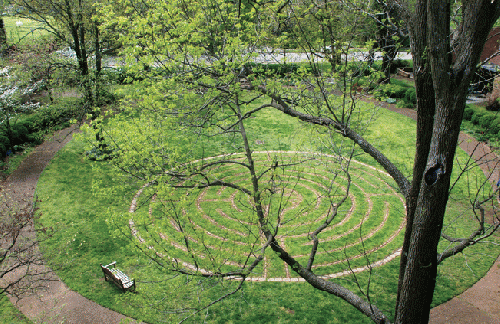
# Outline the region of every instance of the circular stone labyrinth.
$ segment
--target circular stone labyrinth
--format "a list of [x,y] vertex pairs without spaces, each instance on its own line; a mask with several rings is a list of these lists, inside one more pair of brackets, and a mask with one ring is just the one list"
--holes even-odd
[[[259,183],[261,189],[264,212],[269,228],[277,233],[276,240],[291,255],[303,265],[307,265],[313,244],[311,234],[326,221],[334,216],[330,224],[318,234],[319,244],[312,268],[314,272],[324,278],[333,278],[379,266],[397,257],[401,250],[405,220],[405,207],[403,197],[397,192],[395,183],[387,173],[357,161],[352,160],[349,168],[350,184],[346,173],[341,171],[338,157],[298,152],[265,151],[252,153],[258,174],[263,174]],[[215,180],[234,185],[216,186],[199,189],[175,189],[174,193],[165,194],[160,198],[151,183],[145,184],[134,196],[129,210],[131,234],[161,257],[168,258],[177,264],[206,273],[236,270],[244,265],[248,266],[254,261],[265,241],[260,231],[252,197],[235,187],[252,189],[249,171],[241,165],[246,161],[244,155],[232,155],[230,160],[237,163],[215,163],[204,170]],[[254,281],[304,281],[268,247],[265,253],[264,258],[247,279]],[[200,178],[193,177],[180,184],[187,187],[199,182]],[[224,155],[203,160],[204,162],[222,160]],[[344,203],[339,202],[346,195]]]

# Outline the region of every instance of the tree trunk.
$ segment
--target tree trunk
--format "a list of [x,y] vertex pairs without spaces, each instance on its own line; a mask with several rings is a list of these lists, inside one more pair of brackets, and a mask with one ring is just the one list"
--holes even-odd
[[437,115],[435,126],[425,172],[422,179],[413,218],[411,232],[409,237],[410,241],[404,273],[400,287],[396,323],[427,323],[429,319],[429,313],[435,286],[437,271],[437,247],[440,237],[448,196],[450,179],[460,126],[447,112],[453,110],[458,112],[463,110],[460,101],[454,103],[452,98],[439,103],[437,110],[442,109]]
[[6,32],[3,18],[0,17],[0,55],[4,56],[3,55],[6,53],[8,47],[7,43]]
[[[377,83],[384,84],[389,84],[390,82],[391,69],[392,65],[397,53],[396,54],[395,42],[392,38],[392,34],[385,20],[382,24],[378,24],[379,26],[380,39],[379,40],[379,46],[383,53],[382,64],[381,68],[383,75]],[[388,19],[387,10],[384,13],[384,20]]]
[[[93,106],[93,100],[91,84],[89,77],[89,72],[85,40],[85,29],[83,23],[83,17],[81,12],[77,14],[76,21],[69,2],[66,2],[66,10],[68,14],[68,23],[73,42],[74,50],[77,58],[81,81],[84,92],[85,104],[85,111],[90,113],[90,110]],[[80,0],[78,9],[82,9],[82,2]]]
[[[431,142],[435,110],[434,89],[432,83],[432,76],[430,72],[430,67],[427,61],[427,57],[423,54],[427,45],[426,43],[427,27],[427,4],[424,2],[418,2],[413,20],[409,25],[411,51],[413,56],[415,85],[417,97],[417,107],[418,113],[417,117],[416,150],[414,161],[412,185],[406,200],[407,213],[406,222],[406,230],[401,255],[398,288],[398,302],[407,262],[414,216],[421,183],[427,162]],[[396,315],[397,317],[398,304],[396,304]]]
[[101,93],[100,84],[100,75],[102,68],[102,58],[100,44],[100,39],[99,28],[97,22],[95,22],[95,62],[96,66],[95,79],[95,101],[98,107],[100,104],[100,91]]
[[7,148],[11,150],[13,153],[13,133],[11,128],[10,119],[10,115],[8,112],[6,119],[6,133],[8,140],[8,144]]
[[462,26],[466,26],[455,52],[457,59],[451,66],[449,57],[450,49],[450,9],[448,1],[437,0],[417,1],[415,14],[408,19],[414,65],[418,112],[417,129],[417,149],[415,159],[412,187],[407,198],[407,226],[401,259],[396,310],[396,323],[428,323],[429,313],[436,282],[437,270],[437,246],[439,242],[446,208],[453,164],[468,87],[488,33],[499,14],[498,2],[480,1],[468,2],[464,7],[464,22]]
[[397,54],[395,41],[388,36],[383,42],[384,46],[383,47],[383,51],[384,53],[382,61],[382,66],[381,68],[384,75],[379,81],[380,84],[389,84],[391,77],[391,71],[393,64],[395,58]]

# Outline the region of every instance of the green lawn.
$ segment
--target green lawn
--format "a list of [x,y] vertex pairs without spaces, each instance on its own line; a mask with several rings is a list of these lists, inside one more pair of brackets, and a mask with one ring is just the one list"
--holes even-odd
[[[191,310],[230,291],[238,282],[226,281],[216,286],[213,280],[199,281],[169,273],[139,251],[121,231],[126,227],[115,227],[111,219],[112,214],[121,213],[124,220],[129,218],[128,209],[133,196],[141,186],[140,182],[123,177],[103,162],[90,162],[84,156],[85,144],[80,140],[73,140],[56,156],[41,176],[37,189],[42,214],[39,225],[49,228],[47,237],[40,237],[42,248],[49,263],[68,286],[86,297],[114,310],[151,323],[174,322],[186,317]],[[238,293],[192,318],[189,322],[230,323],[370,323],[368,319],[339,299],[313,289],[305,283],[250,282]],[[271,111],[267,111],[249,123],[249,129],[255,131],[251,141],[256,150],[291,150],[308,149],[323,150],[327,147],[313,128]],[[439,268],[439,279],[434,304],[442,303],[463,291],[484,275],[499,254],[498,245],[478,244],[460,255],[445,261]],[[382,109],[366,134],[367,139],[377,143],[382,152],[395,161],[405,174],[410,175],[415,146],[415,121]],[[399,258],[372,270],[370,296],[372,301],[388,314],[392,314],[396,292]],[[138,294],[123,293],[104,280],[99,264],[117,261],[118,267],[137,280]],[[375,182],[368,176],[371,171],[365,170],[357,175],[359,188],[353,189],[361,216],[367,208],[362,191],[375,193],[389,191],[396,185],[389,179]],[[461,203],[470,187],[465,183],[460,183],[453,191],[453,197],[450,201],[447,223],[460,216],[466,206]],[[356,277],[363,290],[368,286],[369,274],[364,272],[353,276],[346,276],[335,280],[357,291]],[[373,225],[368,218],[365,230],[378,225],[386,207],[384,199],[374,198]],[[404,209],[397,200],[388,200],[392,219],[399,220],[404,216]],[[269,271],[282,276],[284,264],[269,252]],[[470,218],[462,217],[459,225],[453,225],[453,231],[459,235],[469,230],[474,223]],[[367,242],[367,249],[388,239],[386,234],[378,233]],[[222,144],[211,142],[203,145],[206,155],[215,154]],[[401,244],[401,234],[390,247],[371,257],[376,258],[384,256]],[[376,167],[375,161],[365,154],[358,154],[355,159]],[[469,176],[473,183],[483,175],[477,170]],[[93,194],[97,182],[106,190],[98,195]],[[400,223],[393,221],[386,224],[392,232]],[[204,220],[204,226],[217,230],[215,226]],[[459,150],[459,159],[466,160],[466,154]],[[364,262],[354,260],[352,265],[359,266]],[[328,253],[321,256],[328,262]],[[355,235],[347,240],[355,241]]]
[[8,176],[18,168],[18,167],[22,162],[30,153],[33,149],[33,147],[25,147],[24,150],[13,155],[4,161],[0,161],[0,179],[5,178]]
[[4,16],[4,25],[6,30],[7,40],[8,45],[24,44],[36,41],[40,37],[49,35],[49,32],[43,29],[43,24],[29,19],[14,17]]
[[6,295],[0,295],[0,322],[3,324],[25,324],[32,323],[21,313],[20,313],[10,301]]

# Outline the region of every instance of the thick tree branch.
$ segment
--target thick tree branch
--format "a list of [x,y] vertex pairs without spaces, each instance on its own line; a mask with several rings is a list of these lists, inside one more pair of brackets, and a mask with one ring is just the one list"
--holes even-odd
[[384,324],[388,324],[390,323],[387,317],[374,305],[367,302],[353,292],[339,284],[323,279],[304,267],[290,255],[272,238],[272,241],[270,245],[273,251],[299,275],[315,288],[324,291],[341,298],[353,306],[376,323]]
[[343,136],[351,139],[366,153],[373,157],[389,174],[395,181],[403,195],[406,197],[410,188],[410,183],[406,177],[402,173],[390,160],[360,135],[352,129],[338,121],[325,117],[318,117],[300,112],[289,107],[289,106],[280,96],[272,94],[263,87],[259,87],[258,91],[265,93],[273,99],[271,106],[292,117],[297,118],[308,123],[332,128],[338,131]]
[[458,239],[456,238],[452,238],[442,232],[442,237],[451,242],[460,242],[451,249],[445,251],[437,256],[437,262],[438,264],[450,257],[462,252],[468,247],[473,245],[491,236],[497,231],[500,226],[500,222],[497,218],[497,222],[488,230],[488,232],[483,235],[481,235],[485,230],[480,228],[474,232],[467,238],[462,238]]

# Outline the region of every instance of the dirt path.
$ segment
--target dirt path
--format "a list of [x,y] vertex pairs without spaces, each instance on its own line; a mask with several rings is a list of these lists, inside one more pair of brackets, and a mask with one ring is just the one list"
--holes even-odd
[[[37,295],[25,298],[17,302],[16,306],[29,318],[35,322],[92,324],[97,323],[117,323],[126,318],[120,314],[101,306],[70,290],[59,278],[55,277],[56,280],[50,283],[45,291],[39,291]],[[431,316],[430,323],[436,324],[445,323],[500,323],[500,261],[500,257],[484,278],[462,294],[443,304],[431,310]],[[9,190],[15,195],[22,194],[33,197],[39,176],[58,150],[62,148],[72,137],[73,127],[59,132],[51,139],[36,148],[14,173],[5,180],[0,186]],[[498,157],[490,151],[489,147],[462,133],[460,137],[460,147],[468,153],[473,155],[476,160],[483,161],[481,167],[485,173],[494,170],[490,182],[494,185],[499,178]],[[416,120],[416,111],[409,109],[398,109],[393,105],[383,104],[384,108],[397,112]],[[40,270],[45,271],[48,267],[44,266]]]

